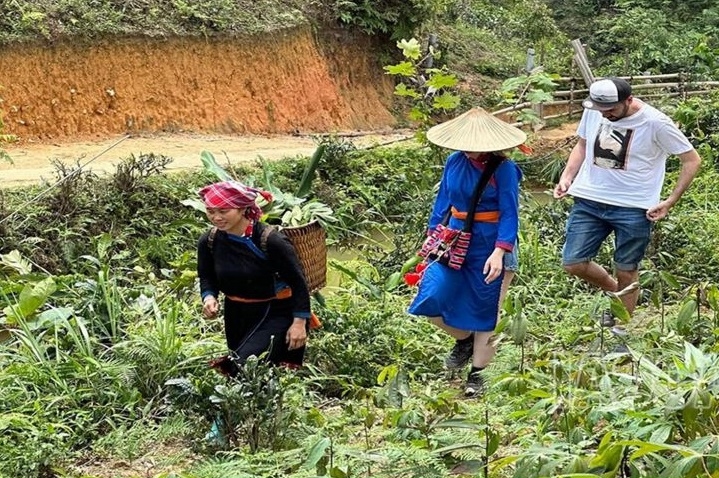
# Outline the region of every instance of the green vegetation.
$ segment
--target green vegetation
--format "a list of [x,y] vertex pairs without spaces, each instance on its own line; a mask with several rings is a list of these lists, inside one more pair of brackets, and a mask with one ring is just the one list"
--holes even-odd
[[78,38],[93,39],[116,36],[146,36],[155,37],[178,36],[206,36],[215,34],[244,35],[278,30],[308,23],[306,16],[294,6],[298,2],[271,0],[242,1],[224,0],[176,0],[170,1],[148,0],[65,0],[57,1],[32,0],[23,2],[11,1],[0,2],[0,44],[44,40],[56,41],[65,38]]
[[2,115],[2,109],[0,109],[0,160],[5,161],[11,162],[12,160],[2,147],[3,144],[9,143],[15,141],[15,137],[12,135],[3,134],[4,126]]
[[453,71],[504,77],[513,76],[524,66],[524,56],[528,48],[535,48],[538,62],[552,71],[568,71],[571,58],[567,43],[569,38],[580,38],[588,45],[590,60],[602,73],[620,71],[625,74],[677,72],[710,75],[716,70],[719,7],[707,0],[690,1],[574,0],[570,2],[551,0],[503,0],[498,2],[485,0],[357,0],[260,0],[256,1],[238,0],[165,1],[153,0],[31,0],[0,2],[0,44],[71,38],[97,39],[118,36],[147,36],[154,37],[185,36],[244,35],[275,31],[300,25],[339,26],[394,40],[408,40],[412,37],[424,38],[431,33],[438,34],[445,61],[453,63]]
[[[617,343],[599,328],[594,317],[611,304],[608,298],[566,276],[558,264],[567,203],[537,204],[529,194],[523,198],[520,272],[504,308],[499,358],[489,370],[491,389],[482,400],[464,400],[440,362],[450,340],[424,321],[406,316],[405,309],[413,291],[396,280],[398,271],[419,245],[444,154],[425,147],[386,147],[359,151],[350,142],[325,138],[308,198],[331,205],[338,221],[327,225],[334,248],[351,248],[358,258],[329,264],[341,281],[314,306],[325,326],[312,332],[306,369],[294,374],[251,361],[238,382],[227,382],[208,367],[208,360],[224,352],[221,323],[201,319],[195,268],[194,242],[207,225],[201,213],[181,203],[216,176],[209,172],[175,175],[162,174],[170,159],[156,154],[127,158],[109,178],[96,177],[57,166],[64,185],[38,198],[39,188],[9,190],[4,193],[1,316],[5,331],[0,342],[0,429],[0,476],[91,478],[115,477],[120,462],[126,476],[202,478],[236,476],[449,477],[453,470],[466,470],[470,476],[539,478],[553,476],[709,477],[718,471],[719,323],[719,217],[716,170],[708,166],[669,219],[660,223],[641,275],[644,292],[637,315],[629,323],[632,357],[604,353]],[[300,157],[233,170],[232,174],[258,186],[269,177],[279,190],[299,191],[313,158]],[[207,442],[204,435],[220,416],[228,442]],[[711,124],[711,108],[691,125]],[[709,139],[698,130],[690,131],[699,143]],[[689,102],[678,105],[677,112],[693,108]],[[387,239],[374,241],[379,229]],[[608,248],[600,259],[610,262]]]
[[[707,165],[670,217],[658,224],[641,274],[642,294],[638,311],[628,324],[630,356],[605,353],[618,343],[598,327],[596,318],[611,300],[567,276],[558,264],[568,203],[538,204],[528,192],[522,199],[520,272],[502,312],[499,357],[488,371],[490,390],[481,400],[464,400],[455,386],[459,379],[441,368],[450,340],[424,321],[405,314],[413,291],[398,281],[399,271],[420,245],[444,153],[426,146],[400,146],[358,150],[351,142],[331,138],[321,141],[315,158],[300,157],[234,169],[232,175],[257,185],[298,193],[287,197],[282,208],[301,198],[331,206],[336,221],[326,223],[331,245],[339,252],[350,251],[355,259],[329,262],[340,283],[313,306],[325,325],[310,336],[306,368],[294,374],[252,361],[242,371],[241,381],[229,382],[208,368],[208,361],[224,352],[221,322],[203,320],[197,288],[195,242],[208,225],[202,214],[186,204],[199,187],[216,179],[210,171],[165,175],[170,158],[156,153],[125,158],[110,177],[98,177],[71,165],[56,163],[56,184],[2,191],[0,217],[0,478],[110,478],[115,476],[165,478],[287,477],[447,477],[459,474],[497,478],[583,477],[710,478],[719,474],[719,195],[717,189],[717,96],[664,105],[695,143]],[[711,2],[414,0],[410,2],[334,1],[330,2],[128,1],[0,1],[0,43],[114,35],[204,35],[249,33],[289,27],[316,18],[396,39],[416,53],[418,46],[409,39],[438,33],[442,55],[433,67],[441,75],[457,71],[461,101],[494,106],[518,101],[527,92],[539,97],[552,87],[550,71],[567,71],[567,39],[581,33],[601,74],[678,69],[700,78],[716,75],[716,7]],[[565,156],[556,152],[546,158],[518,159],[531,183],[549,186]],[[521,74],[528,45],[535,48],[546,73]],[[228,441],[207,441],[205,434],[219,417]],[[667,188],[676,180],[677,162],[670,162]],[[599,254],[603,264],[611,261],[608,247]],[[406,78],[420,78],[415,63]],[[461,90],[470,82],[484,92]]]

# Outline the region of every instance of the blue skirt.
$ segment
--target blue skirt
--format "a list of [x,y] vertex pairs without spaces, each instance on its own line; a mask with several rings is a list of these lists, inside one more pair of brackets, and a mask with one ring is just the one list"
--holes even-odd
[[503,273],[489,285],[485,283],[483,271],[484,265],[494,247],[474,248],[470,250],[461,269],[456,270],[435,262],[428,266],[419,284],[418,292],[408,309],[409,314],[431,317],[442,317],[445,324],[461,330],[483,332],[493,331],[496,326]]

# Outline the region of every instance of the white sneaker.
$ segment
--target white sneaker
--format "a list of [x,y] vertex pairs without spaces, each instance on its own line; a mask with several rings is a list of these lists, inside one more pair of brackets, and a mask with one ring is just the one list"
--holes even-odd
[[609,291],[605,291],[608,296],[618,299],[622,297],[639,289],[641,284],[638,282],[633,282],[620,291],[613,292]]

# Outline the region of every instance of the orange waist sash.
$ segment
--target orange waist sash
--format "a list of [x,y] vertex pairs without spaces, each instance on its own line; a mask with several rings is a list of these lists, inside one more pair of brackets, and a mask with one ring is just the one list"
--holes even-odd
[[[277,299],[286,299],[292,297],[292,288],[288,287],[282,289],[273,297],[265,299],[253,299],[226,295],[226,298],[232,301],[246,303],[255,303],[268,302]],[[319,318],[312,311],[308,321],[308,325],[310,329],[320,328],[322,324]]]
[[[474,214],[474,222],[484,222],[495,223],[499,221],[499,211],[482,211]],[[452,205],[451,210],[452,217],[457,218],[455,219],[465,220],[467,216],[467,212],[463,212],[459,211]]]
[[277,292],[275,296],[268,298],[257,299],[253,298],[245,298],[243,297],[226,295],[226,298],[230,300],[235,302],[250,303],[255,303],[268,302],[272,300],[279,299],[286,299],[292,297],[292,292],[291,288],[287,287]]

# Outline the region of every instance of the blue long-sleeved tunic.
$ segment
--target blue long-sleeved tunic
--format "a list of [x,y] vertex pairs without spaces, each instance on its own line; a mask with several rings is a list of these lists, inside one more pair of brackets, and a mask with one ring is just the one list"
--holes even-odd
[[[502,276],[489,284],[485,283],[483,269],[486,261],[497,246],[511,252],[517,240],[518,228],[519,186],[521,171],[515,163],[505,159],[498,167],[484,191],[475,212],[499,211],[499,222],[473,222],[472,237],[465,262],[459,271],[435,262],[427,267],[420,283],[417,295],[409,307],[409,314],[433,317],[441,316],[446,324],[462,330],[475,331],[493,331],[496,325]],[[442,220],[449,207],[453,206],[461,212],[467,212],[476,186],[482,173],[482,167],[473,162],[461,151],[448,155],[438,193],[429,220],[429,229],[433,230]],[[451,216],[448,227],[462,230],[465,221]]]

